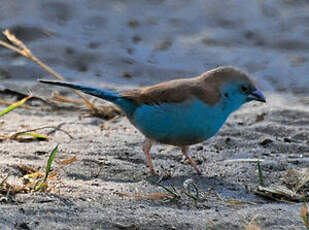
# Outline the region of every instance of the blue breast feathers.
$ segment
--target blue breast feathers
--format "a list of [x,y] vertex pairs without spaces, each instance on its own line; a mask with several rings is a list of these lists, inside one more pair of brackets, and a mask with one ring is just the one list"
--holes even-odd
[[142,105],[136,108],[135,112],[129,118],[134,125],[147,137],[162,143],[176,145],[189,145],[197,143],[207,139],[216,134],[225,121],[229,113],[222,111],[223,107],[218,104],[214,106],[210,106],[197,99],[190,100],[180,103],[166,103],[151,105]]

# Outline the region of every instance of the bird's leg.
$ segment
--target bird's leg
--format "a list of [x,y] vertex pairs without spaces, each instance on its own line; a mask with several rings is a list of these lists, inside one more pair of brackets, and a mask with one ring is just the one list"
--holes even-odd
[[148,138],[147,137],[143,145],[143,151],[146,157],[148,168],[149,166],[150,172],[152,175],[156,175],[156,174],[153,167],[151,158],[150,153],[149,153],[152,146],[152,141]]
[[201,173],[194,160],[190,158],[188,154],[187,153],[189,148],[187,147],[189,146],[181,146],[181,150],[183,154],[189,161],[192,166],[200,176],[201,174]]

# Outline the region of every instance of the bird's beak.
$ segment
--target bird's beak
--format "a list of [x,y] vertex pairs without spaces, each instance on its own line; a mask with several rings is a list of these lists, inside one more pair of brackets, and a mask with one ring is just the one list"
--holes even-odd
[[256,88],[256,89],[247,95],[247,100],[250,101],[254,100],[262,102],[264,102],[265,104],[266,100],[266,99],[264,95],[261,91],[260,89]]

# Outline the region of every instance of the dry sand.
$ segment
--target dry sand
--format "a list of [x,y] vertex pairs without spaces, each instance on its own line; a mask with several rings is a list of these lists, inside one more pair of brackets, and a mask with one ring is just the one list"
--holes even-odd
[[[18,178],[23,175],[17,166],[21,164],[44,169],[49,154],[55,145],[60,144],[56,159],[65,159],[76,155],[78,160],[61,171],[61,182],[54,183],[55,188],[49,193],[21,193],[0,197],[0,229],[243,229],[245,224],[255,223],[263,229],[306,229],[299,215],[302,203],[273,201],[255,195],[253,191],[259,184],[257,165],[253,162],[242,162],[238,159],[264,159],[261,164],[266,185],[283,184],[288,169],[303,169],[308,167],[309,155],[309,94],[308,61],[309,5],[307,1],[239,1],[188,1],[184,0],[170,1],[154,0],[148,1],[80,1],[28,0],[26,4],[20,1],[3,1],[0,5],[1,28],[9,28],[41,58],[69,80],[85,82],[116,89],[137,87],[175,78],[194,76],[219,65],[232,65],[250,72],[267,95],[268,104],[250,103],[232,115],[216,137],[191,147],[191,154],[198,162],[203,175],[198,177],[190,165],[184,164],[179,150],[157,144],[152,150],[153,163],[161,176],[170,171],[171,176],[160,183],[168,188],[172,185],[181,193],[181,198],[176,201],[168,201],[122,197],[118,193],[141,194],[167,193],[162,187],[155,183],[158,179],[149,176],[142,150],[143,137],[122,117],[108,125],[108,129],[100,129],[103,119],[85,116],[81,110],[66,109],[56,110],[44,105],[45,110],[41,110],[42,103],[38,101],[29,102],[35,107],[30,110],[18,109],[5,116],[0,135],[8,135],[17,131],[45,126],[55,126],[61,124],[75,139],[60,131],[51,134],[48,142],[31,142],[25,143],[9,140],[0,143],[0,177],[10,174]],[[0,60],[1,98],[10,101],[18,100],[5,89],[23,92],[30,88],[36,96],[50,97],[52,89],[37,84],[35,80],[48,75],[32,63],[4,48],[0,48]],[[198,203],[181,192],[184,182],[192,178],[201,192],[208,193],[208,199]],[[62,94],[72,96],[67,90],[59,89]],[[303,189],[306,196],[308,188]]]
[[[49,142],[38,142],[20,143],[16,141],[3,141],[0,146],[1,157],[0,166],[2,177],[7,174],[23,176],[16,166],[21,164],[33,167],[45,167],[49,153],[56,144],[60,144],[57,159],[64,159],[77,155],[78,161],[69,165],[61,175],[61,183],[49,193],[19,194],[9,196],[8,200],[2,199],[0,221],[1,229],[156,229],[208,229],[237,229],[241,229],[243,225],[253,220],[264,229],[305,229],[299,214],[302,203],[276,202],[267,200],[253,194],[253,190],[259,185],[256,163],[225,161],[236,159],[265,159],[261,164],[267,186],[282,181],[288,168],[298,169],[308,167],[309,153],[309,111],[302,107],[278,106],[271,103],[264,105],[257,103],[251,103],[232,115],[217,136],[203,143],[191,147],[191,153],[198,162],[203,175],[198,177],[190,165],[182,164],[181,152],[177,149],[169,150],[166,146],[156,145],[152,150],[154,165],[161,175],[171,171],[171,177],[160,183],[166,186],[174,185],[179,191],[187,179],[192,178],[201,191],[206,192],[212,189],[221,196],[222,200],[210,193],[208,199],[197,203],[192,199],[183,194],[178,201],[167,201],[121,197],[118,192],[130,194],[141,194],[166,193],[166,191],[155,183],[158,179],[149,176],[142,150],[143,138],[123,116],[115,122],[109,124],[106,130],[99,129],[103,119],[81,116],[81,112],[74,112],[66,110],[45,112],[38,110],[19,110],[11,113],[4,117],[5,122],[0,133],[6,136],[17,130],[34,128],[65,123],[62,127],[72,135],[74,140],[59,130],[51,135]],[[229,205],[229,201],[244,201],[243,204]],[[263,117],[262,121],[256,121],[257,117]]]

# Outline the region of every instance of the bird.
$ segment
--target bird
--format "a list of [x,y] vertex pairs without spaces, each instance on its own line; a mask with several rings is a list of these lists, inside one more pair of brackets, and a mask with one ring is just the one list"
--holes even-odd
[[238,109],[245,103],[252,101],[266,102],[266,98],[249,74],[237,68],[230,66],[222,66],[207,71],[196,77],[172,80],[137,89],[122,91],[113,91],[102,88],[90,86],[83,84],[62,81],[39,79],[38,82],[49,84],[75,89],[113,103],[121,109],[133,126],[134,126],[146,137],[142,148],[151,174],[156,175],[152,162],[150,152],[153,142],[177,146],[181,149],[182,153],[190,163],[195,170],[197,174],[202,175],[194,160],[188,154],[189,146],[202,142],[214,136],[223,125],[230,114]]

